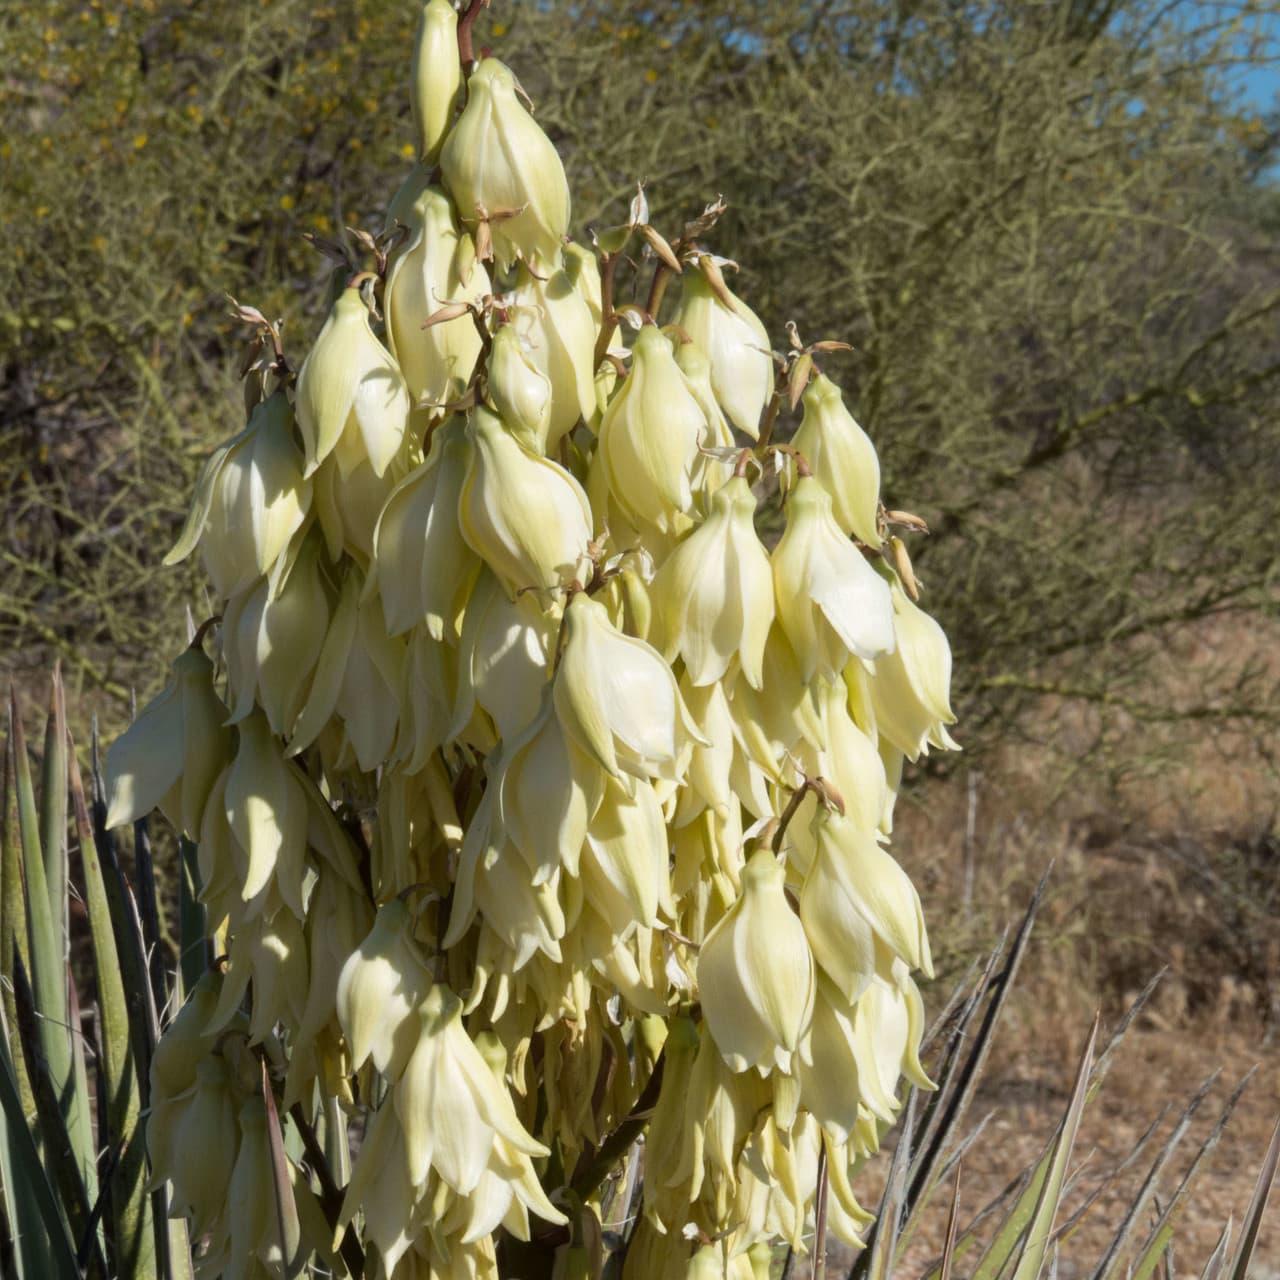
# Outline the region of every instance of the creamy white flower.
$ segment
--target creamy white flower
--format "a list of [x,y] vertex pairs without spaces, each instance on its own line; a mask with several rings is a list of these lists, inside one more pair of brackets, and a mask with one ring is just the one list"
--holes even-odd
[[551,390],[549,417],[543,440],[544,451],[554,453],[563,438],[581,418],[590,422],[596,410],[595,347],[597,324],[587,299],[572,283],[564,270],[555,270],[542,277],[521,266],[512,298],[513,324],[531,364],[548,379]]
[[801,476],[787,500],[787,527],[771,558],[779,620],[799,660],[803,681],[810,681],[816,672],[832,679],[844,666],[849,654],[866,659],[878,658],[894,649],[893,604],[888,585],[840,530],[832,515],[831,497],[813,476]]
[[916,889],[894,858],[878,844],[873,834],[858,829],[849,819],[834,811],[819,807],[812,822],[817,847],[801,893],[800,916],[816,959],[846,1000],[852,1003],[884,964],[881,948],[902,960],[904,964],[932,976],[932,963],[922,909]]
[[427,417],[439,415],[438,407],[461,396],[471,379],[482,344],[471,314],[462,314],[423,328],[424,322],[451,303],[477,304],[491,290],[487,270],[476,261],[474,242],[459,226],[447,195],[431,182],[432,169],[425,164],[416,167],[388,206],[388,231],[398,223],[405,227],[405,236],[389,254],[385,290],[388,347],[400,367],[415,405],[428,407]]
[[590,506],[581,487],[571,474],[556,463],[527,451],[510,433],[496,415],[481,405],[470,414],[468,428],[473,447],[471,461],[459,500],[459,522],[464,539],[498,576],[512,597],[524,589],[558,588],[586,574],[587,551],[592,535]]
[[784,892],[784,869],[766,846],[753,853],[742,873],[742,895],[703,940],[697,963],[698,990],[707,1024],[723,1058],[736,1073],[755,1067],[763,1075],[775,1066],[784,1073],[792,1070],[793,1057],[805,1055],[803,1047],[813,1012],[815,993],[814,961],[803,928]]
[[615,777],[622,770],[641,778],[660,777],[675,781],[683,769],[690,744],[700,737],[687,712],[672,673],[660,654],[645,642],[622,634],[612,623],[604,606],[580,591],[571,598],[564,615],[565,642],[554,682],[555,707],[561,723],[572,739]]
[[336,994],[336,1013],[351,1052],[352,1066],[357,1069],[370,1058],[377,1070],[395,1079],[405,1070],[421,1031],[414,1012],[431,987],[431,977],[413,935],[413,918],[403,901],[396,897],[380,907],[370,932],[340,971]]
[[599,427],[599,456],[613,501],[637,527],[652,526],[664,532],[688,525],[687,516],[693,506],[692,480],[707,427],[706,417],[693,396],[675,360],[670,341],[656,326],[646,325],[638,332],[633,349],[631,370],[606,411]]
[[411,405],[409,391],[398,363],[372,333],[368,310],[358,288],[347,287],[337,299],[297,378],[296,410],[306,458],[305,475],[310,476],[333,453],[344,478],[366,459],[377,476],[382,476],[403,443]]
[[680,654],[692,685],[701,686],[721,680],[736,656],[751,687],[761,688],[764,647],[774,616],[773,584],[769,558],[754,530],[755,499],[745,478],[734,478],[714,494],[708,518],[669,555],[654,580],[652,595],[664,642],[664,653],[669,660]]
[[278,390],[254,407],[245,430],[213,452],[202,471],[191,510],[179,540],[163,560],[167,566],[180,562],[199,544],[206,568],[220,597],[227,598],[243,590],[272,568],[306,517],[312,498],[312,486],[303,476],[303,458],[293,439],[294,414],[285,391]]
[[434,639],[457,640],[464,606],[482,565],[464,539],[458,522],[459,500],[471,460],[471,446],[464,419],[455,416],[434,431],[427,459],[396,486],[382,510],[374,536],[374,563],[366,591],[378,590],[389,636],[397,636],[423,622]]
[[[839,388],[824,375],[816,374],[803,394],[803,420],[791,443],[805,459],[814,475],[831,496],[833,513],[841,529],[869,546],[878,547],[883,540],[878,529],[880,474],[879,462],[872,442],[846,408]],[[788,475],[795,470],[794,463],[788,469]]]
[[519,100],[516,80],[509,68],[495,58],[483,58],[467,81],[467,105],[447,138],[440,159],[444,177],[465,222],[473,224],[489,218],[494,251],[504,271],[521,258],[546,270],[557,266],[570,215],[570,195],[563,165],[553,144]]
[[108,800],[107,827],[112,828],[137,820],[158,806],[175,828],[194,840],[199,832],[206,803],[217,776],[231,758],[231,733],[226,727],[227,709],[213,689],[213,665],[201,649],[189,648],[174,661],[172,677],[162,692],[138,714],[130,728],[107,749],[106,765]]
[[494,333],[487,368],[489,401],[507,426],[522,444],[535,454],[545,452],[551,419],[551,385],[548,377],[535,366],[514,326],[506,323]]
[[699,258],[699,269],[684,272],[681,301],[673,320],[706,355],[710,363],[711,384],[716,397],[736,427],[753,439],[758,436],[760,417],[773,389],[774,369],[768,332],[754,312],[724,286],[725,297],[720,296],[707,279]]
[[303,710],[336,598],[323,564],[324,543],[317,532],[302,536],[277,563],[269,576],[229,601],[224,611],[222,631],[229,691],[234,694],[231,723],[239,723],[258,706],[265,712],[273,734],[288,735]]
[[474,1190],[493,1158],[495,1138],[500,1137],[527,1156],[546,1156],[549,1149],[532,1138],[520,1123],[506,1088],[496,1080],[461,1022],[462,1002],[450,989],[438,984],[431,987],[412,1012],[416,1027],[416,1046],[391,1096],[404,1133],[410,1178],[415,1185],[423,1185],[431,1168],[458,1193],[466,1195]]
[[897,644],[894,652],[878,659],[867,687],[875,716],[877,731],[914,762],[930,745],[946,750],[960,749],[946,729],[957,720],[950,705],[951,650],[942,626],[911,600],[895,576],[890,581]]

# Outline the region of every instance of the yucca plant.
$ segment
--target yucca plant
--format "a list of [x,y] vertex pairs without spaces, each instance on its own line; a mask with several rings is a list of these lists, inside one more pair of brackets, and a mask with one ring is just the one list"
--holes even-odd
[[[186,1280],[195,1274],[184,1220],[168,1218],[165,1187],[150,1187],[141,1124],[147,1101],[147,1072],[161,1021],[203,974],[207,962],[190,845],[181,846],[178,891],[163,896],[174,919],[164,927],[145,822],[135,832],[132,875],[126,874],[116,840],[104,830],[105,805],[95,749],[88,796],[67,728],[62,682],[55,672],[42,757],[33,770],[15,695],[11,694],[4,756],[2,898],[3,990],[0,1086],[1,1273],[21,1279]],[[902,1257],[938,1196],[951,1195],[945,1250],[922,1280],[964,1275],[980,1280],[1030,1280],[1057,1267],[1058,1252],[1116,1174],[1103,1178],[1081,1208],[1063,1220],[1061,1200],[1072,1179],[1071,1158],[1082,1113],[1101,1087],[1123,1038],[1155,986],[1141,995],[1098,1053],[1096,1024],[1077,1069],[1068,1107],[1039,1160],[1011,1175],[1004,1195],[961,1224],[962,1162],[985,1126],[965,1127],[968,1111],[1030,937],[1043,883],[1016,930],[965,978],[937,1019],[925,1043],[936,1092],[909,1091],[875,1226],[848,1280],[882,1280],[903,1272]],[[1239,1086],[1171,1194],[1157,1202],[1162,1179],[1208,1089],[1194,1094],[1157,1151],[1104,1257],[1073,1262],[1096,1280],[1168,1276],[1174,1240],[1195,1185],[1242,1091]],[[1280,1128],[1276,1129],[1233,1250],[1230,1222],[1200,1272],[1202,1280],[1245,1280],[1280,1153]],[[302,1162],[325,1213],[335,1214],[341,1201],[323,1150],[287,1118],[273,1126],[281,1141],[305,1151]],[[360,1253],[350,1248],[330,1263],[333,1273],[358,1279],[365,1271]],[[1131,1168],[1156,1144],[1153,1123],[1120,1167]],[[823,1223],[817,1222],[813,1274],[826,1275]],[[779,1264],[791,1275],[798,1257],[789,1250]],[[82,933],[88,949],[70,960]],[[1151,1205],[1159,1205],[1153,1225],[1144,1228]]]

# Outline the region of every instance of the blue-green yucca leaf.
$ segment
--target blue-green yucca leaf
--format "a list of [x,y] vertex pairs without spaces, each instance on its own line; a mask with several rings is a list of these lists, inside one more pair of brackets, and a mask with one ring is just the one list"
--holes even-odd
[[141,1129],[142,1089],[138,1041],[146,1038],[145,1030],[135,1033],[124,983],[125,964],[116,935],[117,923],[110,906],[102,862],[92,828],[75,752],[69,752],[69,774],[94,954],[106,1096],[106,1127],[118,1152],[113,1166],[111,1203],[113,1219],[114,1260],[118,1274],[145,1280],[157,1276],[156,1245],[148,1190],[145,1152]]
[[39,803],[40,807],[40,844],[44,859],[44,870],[54,935],[63,945],[63,968],[69,962],[70,949],[68,845],[67,762],[65,697],[59,666],[55,666],[46,725]]
[[82,1178],[74,1143],[59,1105],[55,1084],[44,1057],[43,1042],[39,1029],[40,1018],[31,984],[21,962],[16,962],[14,977],[14,988],[18,1019],[17,1031],[24,1053],[35,1099],[35,1111],[41,1136],[42,1175],[56,1195],[70,1238],[86,1249],[95,1264],[92,1273],[107,1280],[107,1270],[95,1237],[92,1208],[97,1192],[91,1197]]
[[3,1166],[6,1206],[14,1249],[14,1259],[20,1280],[82,1280],[67,1225],[60,1212],[56,1194],[47,1177],[18,1092],[7,1036],[0,1038],[0,1111],[3,1115]]
[[[13,989],[14,961],[17,956],[26,967],[30,964],[17,792],[12,725],[11,721],[5,742],[3,765],[3,812],[0,816],[0,1008],[4,1016],[6,1038],[17,1025],[17,1013]],[[9,1055],[24,1116],[34,1115],[35,1103],[21,1048]]]
[[25,879],[30,955],[30,981],[37,1013],[34,1030],[41,1042],[41,1057],[79,1169],[80,1179],[90,1200],[96,1197],[96,1165],[90,1099],[77,1088],[71,1036],[80,1032],[69,1024],[68,1003],[67,939],[61,935],[51,906],[46,864],[41,845],[38,813],[20,713],[15,695],[11,690],[10,709],[23,871]]

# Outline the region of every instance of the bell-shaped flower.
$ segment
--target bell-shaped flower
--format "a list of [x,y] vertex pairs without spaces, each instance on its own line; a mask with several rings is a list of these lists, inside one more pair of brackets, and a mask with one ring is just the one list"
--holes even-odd
[[[455,1198],[453,1209],[440,1219],[439,1230],[444,1235],[458,1234],[464,1244],[478,1241],[502,1225],[517,1239],[529,1241],[530,1233],[528,1216],[530,1210],[546,1221],[558,1224],[566,1223],[565,1216],[550,1202],[537,1177],[529,1154],[514,1144],[502,1133],[495,1130],[492,1153],[486,1169],[472,1192]],[[481,1032],[475,1042],[499,1089],[505,1090],[504,1076],[507,1053],[501,1041],[494,1032]]]
[[303,710],[336,598],[323,565],[324,542],[316,531],[300,538],[274,566],[271,575],[229,601],[224,611],[222,632],[229,690],[234,696],[230,723],[239,723],[258,706],[264,711],[273,734],[288,735]]
[[592,534],[590,505],[580,485],[565,468],[524,448],[491,410],[479,405],[468,418],[468,429],[473,447],[470,465],[459,498],[459,521],[464,539],[497,575],[513,598],[521,590],[558,588],[584,576]]
[[[393,1102],[388,1098],[374,1114],[367,1128],[344,1193],[342,1206],[336,1225],[338,1233],[343,1233],[358,1212],[364,1212],[361,1238],[375,1245],[385,1274],[399,1276],[402,1259],[416,1257],[411,1251],[417,1231],[416,1211],[426,1190],[412,1183],[408,1173],[406,1138]],[[434,1271],[425,1271],[430,1278]]]
[[769,558],[754,530],[755,499],[745,478],[736,477],[713,495],[709,517],[672,552],[659,570],[652,587],[652,596],[664,641],[664,655],[670,660],[678,653],[683,659],[692,685],[701,686],[721,680],[736,655],[748,682],[755,690],[761,688],[764,647],[774,616],[773,584]]
[[463,609],[482,564],[463,538],[458,521],[458,502],[472,456],[464,419],[455,416],[434,431],[427,459],[396,486],[381,513],[374,537],[374,567],[365,591],[378,588],[389,636],[397,636],[424,621],[432,638],[457,640]]
[[371,772],[389,760],[396,738],[407,648],[403,639],[388,637],[378,601],[367,598],[360,600],[364,583],[358,570],[350,567],[344,580],[320,654],[309,698],[293,732],[288,755],[296,755],[315,741],[334,715],[341,723],[346,740],[362,770]]
[[166,1140],[158,1144],[152,1137],[153,1124],[148,1125],[148,1140],[151,1147],[155,1177],[167,1177],[172,1187],[171,1212],[190,1218],[194,1239],[215,1231],[226,1212],[228,1193],[239,1147],[238,1102],[228,1064],[221,1055],[211,1055],[199,1063],[192,1093],[169,1118]]
[[826,977],[820,972],[811,1031],[811,1062],[799,1064],[802,1105],[838,1143],[845,1143],[859,1121],[860,1107],[876,1110],[881,1100],[879,1088],[873,1088],[864,1094],[862,1079],[867,1064],[859,1061],[860,1040],[855,1034],[854,1023],[855,1009]]
[[632,352],[632,368],[607,409],[599,427],[599,457],[612,498],[629,520],[642,529],[649,525],[665,531],[687,526],[687,515],[693,507],[692,480],[707,427],[705,415],[689,389],[675,359],[669,339],[656,326],[646,325],[638,332]]
[[960,749],[946,728],[957,720],[950,706],[951,649],[941,625],[911,600],[895,577],[890,582],[897,644],[894,652],[876,660],[873,676],[867,683],[878,732],[913,762],[932,745],[945,750]]
[[794,1056],[803,1055],[815,998],[815,968],[805,931],[787,899],[784,888],[785,870],[766,846],[753,853],[742,873],[742,894],[706,937],[698,956],[697,974],[699,994],[707,1025],[726,1063],[737,1073],[754,1067],[764,1076],[772,1067],[790,1073]]
[[366,570],[373,558],[374,534],[380,514],[403,471],[398,467],[390,467],[379,477],[368,459],[361,461],[344,476],[335,456],[330,455],[314,475],[314,509],[332,561],[336,563],[348,558]]
[[702,349],[691,342],[683,342],[676,349],[676,363],[685,377],[687,387],[702,411],[707,425],[698,459],[693,472],[693,483],[699,506],[706,510],[706,500],[733,476],[735,469],[735,441],[733,431],[717,399],[711,384],[711,364]]
[[454,731],[460,734],[471,715],[470,699],[492,719],[499,740],[510,743],[529,726],[539,711],[548,666],[555,639],[555,621],[540,609],[535,598],[527,593],[511,599],[491,572],[484,569],[468,599],[462,631],[459,665],[466,678],[459,682],[459,704],[455,710]]
[[494,333],[487,368],[488,400],[515,437],[531,452],[544,454],[551,420],[552,389],[549,378],[534,365],[514,325],[504,324]]
[[272,883],[295,916],[303,918],[303,872],[309,818],[307,794],[294,766],[287,761],[262,712],[255,712],[238,725],[239,741],[234,759],[227,770],[221,812],[207,813],[200,840],[202,857],[207,842],[211,851],[221,845],[228,835],[236,847],[231,855],[239,871],[240,900],[248,905]]
[[482,346],[472,315],[463,313],[423,328],[424,322],[453,303],[476,304],[491,290],[488,273],[476,260],[474,242],[459,226],[450,200],[438,186],[432,185],[430,165],[421,164],[410,174],[388,207],[388,230],[398,223],[406,229],[404,237],[388,256],[384,303],[388,346],[400,368],[415,406],[441,406],[460,397],[470,381]]
[[495,58],[482,59],[467,82],[467,105],[447,138],[440,159],[444,179],[466,223],[487,223],[496,257],[505,271],[519,258],[548,270],[557,267],[570,216],[570,192],[562,163],[554,145],[519,100],[517,82],[511,70]]
[[868,1108],[882,1120],[892,1121],[900,1107],[896,1094],[900,1078],[904,1076],[918,1088],[930,1090],[936,1087],[926,1074],[918,1056],[924,1030],[924,1008],[918,989],[901,964],[895,964],[889,979],[877,977],[854,1007],[852,1021],[854,1040],[858,1051]]
[[[824,778],[840,797],[846,817],[859,829],[872,834],[879,827],[888,797],[885,770],[875,741],[860,729],[847,710],[846,685],[844,681],[815,681],[815,693],[822,715],[823,732],[819,748],[803,740],[793,749],[794,758],[806,775]],[[787,865],[801,881],[807,875],[815,847],[813,816],[821,802],[812,791],[798,808],[787,831]]]
[[[561,962],[560,942],[568,928],[560,893],[562,875],[558,867],[547,880],[535,885],[526,862],[508,839],[496,812],[497,788],[491,784],[485,791],[464,835],[448,926],[442,945],[446,950],[456,945],[479,915],[487,931],[509,950],[510,972],[522,970],[539,951],[557,965]],[[481,951],[485,947],[482,930]]]
[[561,867],[575,877],[578,873],[578,862],[588,826],[600,803],[606,774],[566,733],[555,713],[551,684],[544,684],[540,710],[529,726],[504,750],[497,777],[489,784],[498,788],[499,802],[498,816],[507,836],[526,861],[535,885],[544,883]]
[[894,649],[893,604],[888,585],[842,532],[832,516],[831,498],[815,477],[801,475],[787,501],[787,528],[773,552],[772,563],[778,618],[794,650],[806,683],[817,673],[832,679],[842,670],[849,654],[865,659],[876,659]]
[[625,635],[614,626],[603,605],[580,591],[571,598],[563,618],[564,644],[554,683],[555,709],[568,735],[615,778],[622,770],[639,778],[660,777],[674,782],[683,771],[690,742],[701,739],[685,707],[672,672],[659,653],[643,641]]
[[883,540],[878,529],[880,474],[878,457],[870,439],[845,406],[840,389],[824,375],[818,373],[810,382],[803,395],[803,419],[791,443],[807,462],[814,476],[831,496],[833,515],[842,531],[873,547],[879,547]]
[[598,323],[584,294],[575,288],[565,270],[556,270],[542,277],[521,266],[511,299],[514,325],[530,363],[549,381],[551,392],[548,423],[543,438],[544,451],[554,453],[563,437],[582,419],[590,422],[596,410],[595,371],[595,345]]
[[497,1137],[525,1156],[546,1156],[549,1150],[531,1137],[520,1123],[508,1091],[494,1076],[462,1023],[462,1000],[448,988],[438,984],[430,988],[413,1011],[416,1044],[403,1073],[392,1090],[393,1103],[403,1129],[411,1183],[423,1185],[432,1169],[460,1195],[471,1194],[490,1165]]
[[404,441],[411,405],[409,391],[399,365],[373,334],[366,305],[358,287],[348,287],[340,294],[299,372],[296,391],[296,411],[306,459],[305,474],[309,476],[333,453],[344,478],[366,459],[377,477],[382,477]]
[[[709,358],[713,392],[735,426],[753,439],[758,437],[760,417],[774,387],[774,369],[768,333],[756,314],[724,285],[717,266],[705,255],[699,259],[698,269],[684,273],[681,301],[673,320]],[[708,269],[716,276],[715,286],[708,278]]]
[[190,647],[174,661],[173,673],[164,690],[141,711],[128,730],[109,747],[106,760],[108,803],[107,826],[113,828],[138,819],[158,807],[178,831],[193,839],[197,838],[211,787],[231,757],[231,732],[226,727],[227,709],[213,689],[213,664],[199,647]]
[[221,1030],[235,1018],[252,982],[253,996],[248,1032],[250,1043],[263,1043],[280,1024],[293,1034],[300,1024],[305,1005],[309,971],[307,949],[301,923],[290,909],[278,909],[269,919],[261,915],[237,924],[228,948],[225,977],[218,1006],[208,1028]]
[[346,1092],[345,1081],[352,1071],[349,1055],[343,1050],[336,1010],[336,992],[343,969],[373,928],[375,916],[365,891],[356,891],[325,863],[321,861],[313,891],[309,897],[304,931],[309,970],[303,1012],[291,1044],[284,1102],[286,1110],[294,1101],[311,1096],[311,1085],[316,1081],[330,1095],[341,1096]]
[[598,807],[586,828],[586,845],[583,856],[582,876],[586,897],[617,934],[629,934],[636,925],[658,928],[660,909],[672,914],[669,865],[669,842],[662,810],[651,783],[625,776],[621,780],[609,779]]
[[336,988],[336,1013],[351,1052],[352,1067],[358,1069],[370,1057],[377,1070],[396,1080],[404,1070],[420,1036],[420,1026],[414,1012],[431,987],[431,977],[413,935],[413,919],[404,901],[396,897],[379,908],[371,931],[342,968]]
[[852,1003],[884,964],[881,947],[907,964],[932,976],[932,962],[920,901],[912,882],[893,857],[867,832],[836,811],[819,807],[812,822],[817,847],[801,893],[800,915],[815,958],[847,1001]]
[[456,98],[462,82],[462,72],[457,43],[457,11],[447,0],[425,0],[421,7],[420,19],[413,50],[410,74],[410,104],[419,158],[425,164],[433,164],[437,158],[453,119]]
[[294,442],[294,411],[282,388],[257,404],[244,431],[214,451],[201,471],[193,504],[181,536],[164,561],[167,566],[180,562],[199,544],[206,567],[220,597],[227,598],[243,590],[272,568],[305,518],[311,503],[312,486],[303,476],[304,458]]

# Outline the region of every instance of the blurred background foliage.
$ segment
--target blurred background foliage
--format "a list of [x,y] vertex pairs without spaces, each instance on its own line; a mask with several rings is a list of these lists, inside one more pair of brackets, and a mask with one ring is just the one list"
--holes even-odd
[[[852,0],[496,2],[477,27],[478,40],[514,66],[565,158],[575,199],[575,235],[623,218],[636,179],[645,179],[655,224],[670,233],[719,192],[731,207],[710,246],[742,264],[739,284],[781,347],[788,319],[806,339],[841,338],[856,349],[825,361],[883,458],[885,502],[926,516],[934,533],[912,546],[928,605],[952,636],[968,798],[918,815],[933,892],[973,901],[975,848],[987,842],[988,891],[1012,895],[1010,842],[1045,852],[1025,831],[1023,808],[1067,797],[1061,840],[1072,849],[1134,829],[1183,871],[1177,892],[1233,893],[1232,940],[1262,928],[1276,854],[1280,644],[1276,478],[1280,473],[1280,123],[1233,97],[1240,69],[1275,64],[1268,3],[1167,4],[1160,0]],[[119,727],[132,689],[150,695],[183,641],[183,607],[205,614],[198,568],[157,569],[182,522],[195,470],[214,442],[242,426],[236,381],[243,337],[228,316],[227,294],[284,319],[294,367],[323,319],[329,265],[302,237],[377,228],[411,157],[405,77],[416,13],[410,0],[48,0],[0,14],[0,218],[6,251],[0,257],[0,663],[24,676],[62,655],[73,694]],[[1186,851],[1199,828],[1227,834]],[[985,777],[976,821],[973,778]]]

